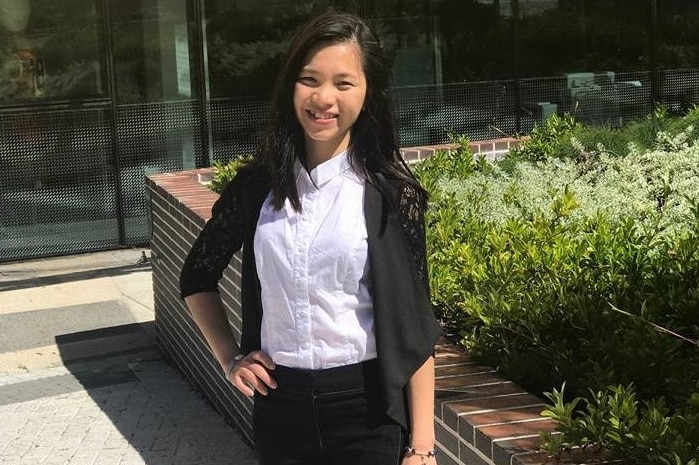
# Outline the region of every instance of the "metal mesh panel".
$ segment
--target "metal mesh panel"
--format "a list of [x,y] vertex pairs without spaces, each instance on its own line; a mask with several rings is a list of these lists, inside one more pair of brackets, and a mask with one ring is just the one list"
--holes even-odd
[[112,143],[110,127],[110,111],[106,108],[94,107],[75,110],[56,109],[0,111],[0,228],[0,262],[28,257],[38,257],[104,249],[118,245],[118,233],[114,175],[112,165]]
[[659,71],[659,86],[660,102],[672,112],[680,114],[685,113],[695,105],[699,104],[699,69],[695,68],[685,69],[665,70]]
[[562,113],[568,111],[569,105],[564,97],[566,89],[566,80],[562,77],[554,77],[550,78],[537,78],[523,79],[519,81],[519,90],[520,102],[519,106],[520,114],[520,133],[528,133],[533,129],[535,125],[544,123],[548,117],[555,113]]
[[575,116],[577,120],[585,124],[617,127],[629,121],[646,115],[650,110],[650,98],[651,86],[649,73],[613,73],[572,73],[559,77],[524,79],[520,81],[521,121],[521,129],[524,134],[530,132],[535,124],[542,123],[553,113],[563,114],[569,113]]
[[260,139],[268,115],[268,103],[263,100],[249,99],[215,99],[208,102],[208,114],[210,126],[213,160],[224,161],[243,155],[248,155],[253,153]]
[[197,160],[202,158],[201,123],[196,101],[183,101],[124,105],[118,106],[116,122],[120,172],[119,177],[121,192],[121,213],[124,219],[125,244],[140,244],[148,242],[150,235],[150,224],[145,182],[145,177],[151,174],[194,168]]
[[651,73],[646,71],[641,72],[632,72],[616,73],[615,84],[619,101],[619,109],[622,120],[622,124],[645,117],[651,112],[652,108],[651,77]]
[[399,126],[400,144],[405,147],[443,143],[449,141],[449,133],[468,136],[472,140],[480,140],[491,139],[514,133],[516,129],[516,110],[513,81],[490,81],[461,83],[438,86],[425,86],[407,87],[395,89],[396,114]]

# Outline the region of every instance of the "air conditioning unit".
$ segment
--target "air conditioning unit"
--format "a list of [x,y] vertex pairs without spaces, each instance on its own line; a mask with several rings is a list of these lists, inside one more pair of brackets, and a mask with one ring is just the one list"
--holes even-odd
[[534,114],[537,121],[542,124],[546,122],[552,115],[557,113],[558,105],[554,103],[546,102],[534,102]]
[[567,87],[569,91],[571,100],[575,101],[581,98],[590,97],[592,93],[593,95],[601,90],[601,86],[595,83],[595,74],[590,72],[586,72],[582,73],[566,73]]
[[566,73],[569,110],[580,121],[586,124],[603,124],[618,127],[621,123],[621,116],[619,104],[619,93],[617,87],[615,72],[610,71],[599,73],[586,72],[580,73]]

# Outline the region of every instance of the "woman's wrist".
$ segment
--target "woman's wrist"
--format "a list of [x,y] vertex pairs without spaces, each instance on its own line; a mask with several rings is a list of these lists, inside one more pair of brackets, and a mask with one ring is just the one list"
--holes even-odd
[[426,430],[423,434],[412,434],[410,438],[409,444],[406,448],[406,455],[417,455],[426,458],[434,457],[436,453],[436,449],[435,444],[436,440],[434,434],[430,434]]
[[244,354],[240,353],[239,353],[232,358],[226,366],[224,370],[224,373],[225,379],[230,380],[230,376],[232,372],[235,368],[238,363],[244,358]]
[[433,447],[426,449],[420,449],[409,446],[405,448],[405,457],[420,457],[422,464],[426,464],[429,459],[435,458],[437,454],[437,450]]
[[412,434],[410,438],[409,444],[410,448],[423,451],[426,450],[432,450],[435,448],[435,444],[436,440],[434,435],[426,434]]

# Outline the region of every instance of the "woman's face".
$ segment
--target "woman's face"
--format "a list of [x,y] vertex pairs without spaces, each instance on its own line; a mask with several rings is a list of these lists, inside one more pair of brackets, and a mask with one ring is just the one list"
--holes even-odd
[[295,83],[293,100],[296,115],[305,133],[307,153],[315,156],[330,157],[343,151],[349,146],[350,130],[356,121],[363,108],[367,89],[366,78],[363,69],[358,45],[353,41],[317,47],[309,53],[308,60],[301,70]]

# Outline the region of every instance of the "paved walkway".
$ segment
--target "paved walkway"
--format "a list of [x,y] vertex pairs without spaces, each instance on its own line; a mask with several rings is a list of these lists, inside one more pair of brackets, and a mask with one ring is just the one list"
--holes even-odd
[[0,465],[172,465],[252,465],[256,463],[250,448],[240,437],[160,354],[154,342],[151,269],[140,250],[123,250],[67,257],[5,264],[0,264],[0,425]]

